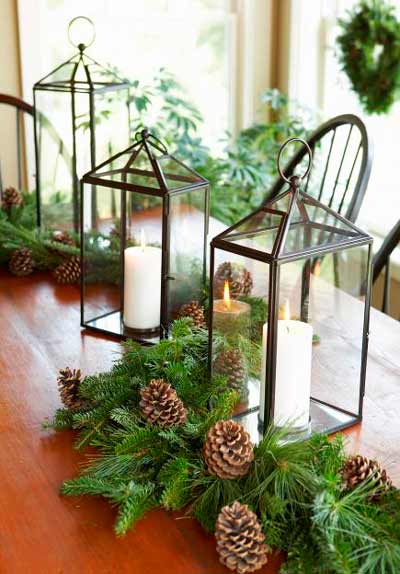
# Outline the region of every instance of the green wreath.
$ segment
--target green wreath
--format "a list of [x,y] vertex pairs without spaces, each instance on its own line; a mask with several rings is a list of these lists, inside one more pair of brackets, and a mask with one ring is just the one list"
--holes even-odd
[[362,105],[367,113],[387,113],[399,94],[400,82],[400,24],[396,17],[394,7],[382,0],[362,0],[353,10],[348,12],[348,19],[340,19],[339,24],[341,32],[337,39],[339,50],[339,61],[350,80],[353,89],[358,95]]

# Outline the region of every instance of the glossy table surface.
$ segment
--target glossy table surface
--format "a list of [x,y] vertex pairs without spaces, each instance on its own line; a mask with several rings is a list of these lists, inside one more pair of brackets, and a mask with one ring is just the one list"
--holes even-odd
[[[42,429],[42,423],[60,405],[56,382],[58,369],[68,366],[81,368],[85,375],[108,369],[120,351],[120,346],[116,341],[81,332],[79,324],[79,291],[77,286],[57,286],[48,276],[39,274],[26,278],[14,278],[1,269],[0,277],[0,574],[125,574],[216,574],[229,572],[218,563],[213,537],[205,534],[197,523],[189,518],[160,511],[152,511],[123,539],[116,539],[112,531],[114,511],[104,500],[91,498],[64,498],[59,496],[58,489],[63,479],[74,477],[84,456],[72,449],[73,436],[72,432],[56,433]],[[349,430],[349,448],[377,458],[384,463],[396,484],[400,486],[400,324],[373,309],[371,319],[371,334],[364,416],[363,423]],[[273,555],[260,574],[272,574],[279,570],[279,557]]]

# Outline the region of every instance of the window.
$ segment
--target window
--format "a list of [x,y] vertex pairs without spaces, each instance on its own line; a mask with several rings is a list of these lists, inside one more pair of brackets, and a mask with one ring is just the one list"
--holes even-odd
[[32,87],[35,82],[73,54],[74,49],[68,42],[67,27],[70,20],[78,15],[85,15],[92,19],[96,28],[96,41],[87,51],[101,63],[116,65],[130,78],[145,83],[150,81],[161,67],[173,73],[186,91],[189,99],[197,105],[204,119],[202,134],[206,144],[215,147],[228,130],[233,133],[253,122],[260,110],[260,96],[270,85],[273,17],[271,3],[265,0],[87,0],[18,0],[23,86],[23,96],[28,101],[32,101]]
[[[400,103],[394,104],[390,113],[384,116],[369,116],[364,113],[359,104],[357,95],[351,91],[348,78],[341,70],[337,60],[335,40],[338,30],[336,23],[338,17],[343,17],[348,9],[355,5],[357,0],[320,0],[310,12],[308,0],[292,0],[290,60],[290,95],[301,102],[321,111],[324,119],[345,113],[353,113],[363,118],[374,145],[374,160],[370,181],[358,222],[377,237],[384,237],[400,217],[400,192],[398,182],[400,174],[398,129],[400,113]],[[400,17],[400,0],[393,2],[398,8]]]
[[[174,74],[185,89],[190,100],[198,106],[205,120],[202,135],[210,144],[229,128],[229,16],[225,0],[186,0],[184,5],[178,0],[111,0],[87,0],[83,6],[81,0],[19,0],[24,86],[24,97],[30,100],[33,83],[71,56],[74,50],[67,39],[67,27],[70,20],[82,12],[95,22],[96,38],[93,46],[88,49],[88,54],[103,64],[111,64],[118,67],[129,78],[145,84],[150,82],[162,66]],[[32,21],[38,25],[32,27]]]

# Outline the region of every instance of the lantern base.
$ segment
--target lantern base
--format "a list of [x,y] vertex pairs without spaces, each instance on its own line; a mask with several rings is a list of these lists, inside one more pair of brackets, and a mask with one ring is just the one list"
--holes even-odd
[[[355,414],[341,410],[332,406],[324,404],[312,398],[310,404],[310,424],[306,427],[293,432],[293,440],[304,440],[309,437],[312,433],[333,433],[357,424],[361,421],[361,417]],[[258,444],[261,440],[263,436],[263,430],[259,418],[259,407],[249,408],[246,412],[234,416],[245,428],[250,435],[251,439],[254,444]]]
[[114,311],[98,317],[82,323],[82,327],[86,329],[91,330],[122,339],[131,339],[143,345],[153,345],[159,343],[161,338],[160,329],[148,330],[137,330],[126,327],[124,324],[122,315],[120,311]]

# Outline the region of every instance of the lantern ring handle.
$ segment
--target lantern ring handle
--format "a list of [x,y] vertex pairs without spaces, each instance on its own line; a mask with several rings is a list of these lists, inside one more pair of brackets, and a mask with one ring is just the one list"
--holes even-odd
[[284,181],[288,183],[292,183],[291,178],[286,177],[281,168],[280,164],[282,153],[286,146],[291,143],[295,142],[299,142],[305,146],[308,157],[308,164],[306,170],[303,175],[297,177],[301,180],[307,177],[311,169],[313,156],[312,151],[308,143],[304,139],[296,137],[294,137],[285,141],[280,148],[278,155],[277,162],[277,166],[278,172],[280,176]]
[[142,130],[137,132],[135,136],[136,141],[142,141],[147,139],[151,139],[155,141],[158,145],[161,151],[167,155],[168,155],[168,150],[164,143],[157,137],[151,133],[149,131],[147,128],[143,128]]
[[[77,16],[70,21],[68,25],[68,38],[70,43],[75,47],[79,48],[81,52],[88,47],[92,45],[94,41],[96,36],[96,32],[94,23],[89,17],[85,16]],[[85,44],[83,43],[75,44],[72,39],[71,35],[71,31],[75,23],[81,20],[86,21],[91,27],[92,34],[89,42]]]

